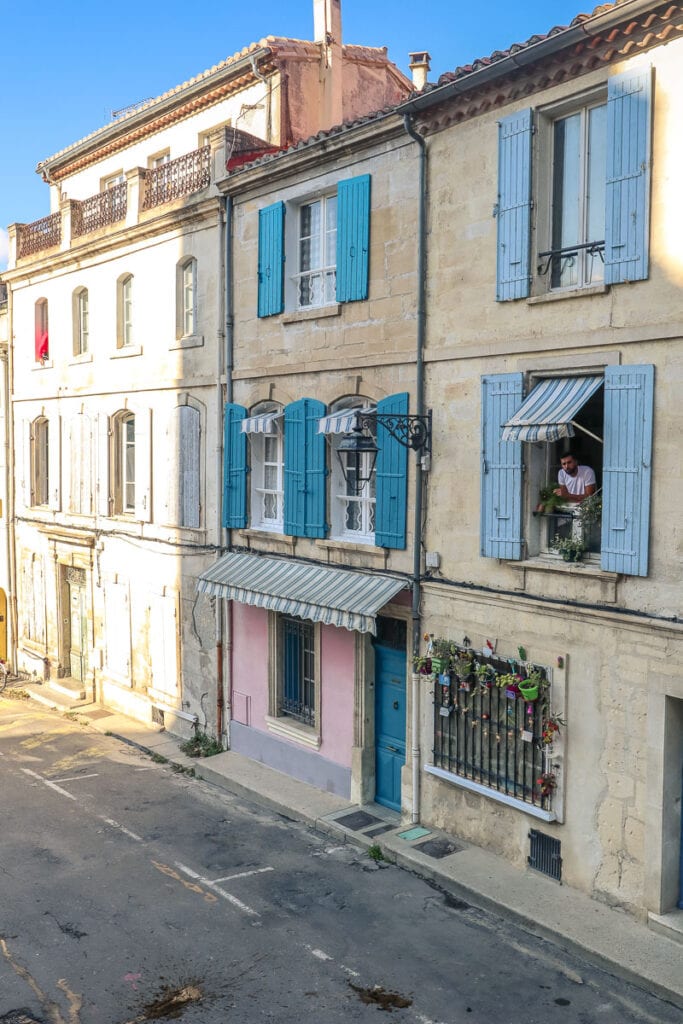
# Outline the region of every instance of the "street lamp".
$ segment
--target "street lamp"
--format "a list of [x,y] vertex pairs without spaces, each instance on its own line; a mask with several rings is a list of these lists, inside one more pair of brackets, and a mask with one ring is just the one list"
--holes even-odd
[[430,409],[426,415],[395,414],[360,411],[356,413],[352,430],[338,443],[337,452],[344,478],[351,491],[359,494],[372,477],[379,449],[376,440],[377,425],[381,425],[403,446],[423,455],[431,454],[432,414]]

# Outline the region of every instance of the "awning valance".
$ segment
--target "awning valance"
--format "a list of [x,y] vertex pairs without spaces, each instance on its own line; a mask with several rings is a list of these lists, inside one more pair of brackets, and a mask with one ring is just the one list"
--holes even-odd
[[231,552],[223,556],[199,576],[196,588],[200,592],[263,608],[361,632],[376,633],[375,616],[380,609],[407,585],[405,580],[382,574],[318,566],[291,559],[281,559],[246,553]]
[[279,434],[278,421],[283,415],[282,411],[275,411],[244,418],[242,422],[241,427],[241,431],[245,433],[261,433],[270,435]]
[[325,434],[343,434],[348,433],[353,430],[355,423],[356,415],[361,412],[369,414],[375,412],[375,407],[360,406],[355,408],[342,410],[323,417],[319,421],[318,432]]
[[602,375],[590,376],[551,378],[542,379],[526,398],[519,409],[504,425],[501,440],[506,441],[555,441],[562,437],[573,437],[575,433],[572,423],[578,412],[603,383]]

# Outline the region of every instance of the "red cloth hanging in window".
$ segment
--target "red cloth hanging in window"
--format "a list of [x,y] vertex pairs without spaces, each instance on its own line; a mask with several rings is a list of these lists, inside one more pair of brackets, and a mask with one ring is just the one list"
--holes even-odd
[[38,323],[35,330],[35,357],[36,361],[43,361],[48,358],[49,352],[48,331],[42,324]]

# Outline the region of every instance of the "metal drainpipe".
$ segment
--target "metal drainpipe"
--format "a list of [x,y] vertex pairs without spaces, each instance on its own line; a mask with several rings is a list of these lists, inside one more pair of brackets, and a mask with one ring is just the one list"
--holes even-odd
[[15,482],[14,459],[8,456],[15,451],[14,438],[14,391],[13,387],[14,365],[13,293],[8,286],[7,333],[8,345],[7,349],[6,376],[3,382],[6,417],[6,442],[8,455],[6,462],[7,507],[5,512],[8,529],[7,533],[9,578],[8,611],[9,620],[8,659],[14,671],[18,670],[17,657],[17,642],[18,630],[16,551],[15,506]]
[[[226,384],[225,389],[226,401],[233,402],[233,375],[234,353],[233,348],[234,322],[232,296],[232,230],[233,212],[232,197],[226,195],[224,203],[222,250],[224,263],[224,352],[223,363],[225,368]],[[217,607],[221,608],[221,615],[225,610],[224,648],[221,654],[221,692],[227,695],[223,725],[228,750],[230,746],[230,732],[233,688],[232,665],[232,602],[226,602],[222,599],[217,601]],[[226,550],[230,545],[231,539],[230,531],[222,527],[221,504],[221,496],[219,493],[218,508],[218,522],[222,545]],[[223,444],[219,441],[219,458],[220,464],[217,479],[222,481],[223,473]],[[219,439],[223,439],[223,411],[222,404],[219,400]]]
[[[417,415],[424,415],[424,351],[426,308],[426,255],[425,236],[426,214],[426,173],[427,151],[425,140],[414,130],[409,114],[404,114],[404,128],[420,148],[419,177],[418,240],[417,266],[418,270],[416,371],[416,393]],[[420,607],[422,559],[423,470],[421,456],[416,454],[415,502],[413,538],[412,613],[412,656],[419,655],[421,639]],[[419,676],[413,671],[411,701],[412,707],[411,724],[412,809],[411,819],[414,824],[420,820],[420,749],[419,740],[420,718],[420,699]]]
[[[251,66],[254,76],[263,82],[267,86],[266,99],[266,138],[268,142],[272,142],[272,98],[271,81],[258,70],[256,56],[252,54],[251,61]],[[281,142],[279,135],[278,142]]]

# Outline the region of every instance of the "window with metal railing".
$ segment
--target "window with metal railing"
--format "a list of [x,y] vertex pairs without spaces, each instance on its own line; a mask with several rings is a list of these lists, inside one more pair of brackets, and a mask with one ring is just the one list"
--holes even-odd
[[300,619],[283,616],[280,620],[281,638],[281,679],[279,709],[280,714],[294,718],[308,725],[314,725],[316,713],[315,701],[315,630],[312,623]]

